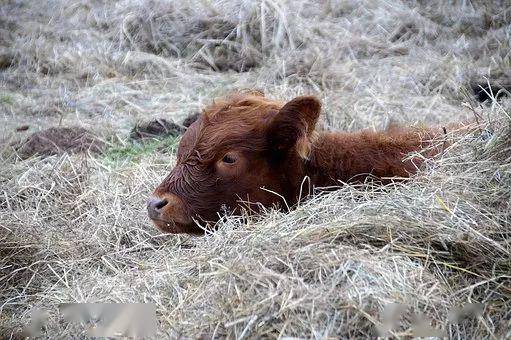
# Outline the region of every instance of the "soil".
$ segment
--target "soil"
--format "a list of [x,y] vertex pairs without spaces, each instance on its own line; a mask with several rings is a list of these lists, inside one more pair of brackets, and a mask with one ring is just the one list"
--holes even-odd
[[196,112],[191,114],[183,120],[182,125],[187,128],[192,124],[199,118],[200,114],[199,112]]
[[83,152],[100,153],[104,150],[105,143],[87,129],[75,126],[69,127],[52,127],[48,129],[36,132],[32,134],[25,140],[14,146],[20,158],[25,159],[37,155],[42,155],[46,156],[64,153],[78,153]]
[[151,138],[155,138],[176,137],[184,133],[185,128],[171,121],[162,118],[153,120],[142,122],[137,123],[130,133],[130,138],[138,140]]

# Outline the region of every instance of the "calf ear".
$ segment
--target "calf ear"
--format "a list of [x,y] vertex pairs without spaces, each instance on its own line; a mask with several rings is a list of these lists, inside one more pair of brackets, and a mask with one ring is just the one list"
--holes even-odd
[[273,118],[271,121],[267,131],[267,141],[270,152],[274,152],[281,153],[286,152],[295,147],[299,155],[303,158],[307,158],[310,152],[312,140],[315,128],[321,109],[321,104],[318,99],[312,96],[297,97],[285,104]]

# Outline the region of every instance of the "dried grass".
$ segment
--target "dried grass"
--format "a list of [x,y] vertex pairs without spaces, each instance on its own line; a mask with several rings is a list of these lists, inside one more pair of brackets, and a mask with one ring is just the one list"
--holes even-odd
[[[22,160],[3,149],[0,161],[0,325],[6,337],[17,334],[35,307],[47,310],[50,316],[42,335],[48,338],[85,337],[85,328],[61,323],[57,305],[66,302],[149,302],[156,303],[159,323],[158,338],[227,337],[231,338],[290,337],[322,338],[374,336],[385,305],[398,302],[411,307],[394,336],[410,338],[412,313],[423,313],[451,338],[510,338],[511,322],[510,229],[511,207],[511,102],[508,98],[479,105],[470,94],[471,80],[510,70],[510,9],[505,2],[421,2],[353,1],[313,3],[302,1],[194,1],[180,4],[145,0],[100,3],[86,1],[8,2],[0,8],[2,47],[0,79],[1,139],[10,142],[37,130],[56,125],[80,125],[112,140],[111,148],[130,148],[128,133],[137,121],[166,116],[178,122],[215,97],[233,89],[260,88],[274,98],[288,98],[301,93],[318,93],[325,105],[324,128],[350,130],[366,127],[382,128],[389,120],[434,124],[474,118],[486,121],[482,130],[463,136],[409,182],[384,187],[348,186],[310,199],[288,214],[273,211],[247,220],[226,216],[216,233],[202,237],[160,235],[145,214],[145,200],[174,161],[174,142],[124,153],[57,155]],[[455,324],[446,322],[449,309],[470,302],[485,303],[484,315]],[[29,124],[28,132],[15,132],[17,126]]]

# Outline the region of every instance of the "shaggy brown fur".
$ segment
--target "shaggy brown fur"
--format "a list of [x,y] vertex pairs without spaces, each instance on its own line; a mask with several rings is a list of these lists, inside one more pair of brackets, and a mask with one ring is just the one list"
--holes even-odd
[[[192,124],[182,138],[178,149],[176,166],[156,189],[148,205],[149,215],[159,228],[170,233],[191,232],[202,232],[193,220],[211,222],[218,221],[221,212],[226,210],[237,212],[243,207],[256,212],[259,207],[277,205],[285,207],[294,205],[300,198],[310,194],[311,188],[337,186],[345,182],[363,182],[369,177],[385,182],[395,179],[408,177],[415,172],[425,158],[438,153],[441,149],[433,147],[422,156],[402,161],[406,155],[432,145],[432,138],[442,130],[402,128],[393,127],[381,132],[363,131],[352,133],[315,132],[315,127],[320,114],[321,103],[314,97],[308,96],[298,97],[287,103],[270,100],[257,93],[236,94],[207,107],[197,121]],[[310,179],[304,189],[304,178]]]

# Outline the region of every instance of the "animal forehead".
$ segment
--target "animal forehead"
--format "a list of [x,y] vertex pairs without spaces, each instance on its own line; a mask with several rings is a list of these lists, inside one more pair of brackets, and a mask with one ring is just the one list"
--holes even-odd
[[269,115],[282,107],[284,103],[277,101],[271,100],[261,96],[251,95],[234,95],[221,100],[217,101],[205,108],[203,112],[203,116],[206,122],[214,124],[214,123],[234,121],[243,121],[247,123],[251,121],[256,121]]
[[247,147],[254,143],[254,139],[260,139],[265,128],[263,124],[254,124],[241,120],[231,124],[224,121],[208,122],[203,117],[190,126],[182,137],[178,148],[177,155],[178,159],[182,158],[186,160],[189,156],[198,154],[202,157],[208,158],[214,156],[216,153],[224,151],[228,148],[243,146]]
[[207,143],[212,143],[227,139],[235,139],[238,137],[248,136],[249,134],[263,131],[272,117],[273,117],[284,104],[279,102],[270,100],[263,97],[250,95],[244,95],[222,100],[215,103],[205,108],[201,120],[197,126],[198,130],[196,137],[198,141],[203,141]]
[[183,136],[178,151],[178,156],[197,152],[201,153],[206,152],[210,153],[216,150],[212,149],[240,143],[244,141],[250,144],[249,136],[263,132],[268,122],[278,111],[284,104],[284,103],[253,95],[237,95],[221,100],[217,101],[205,108],[200,118],[191,125]]

